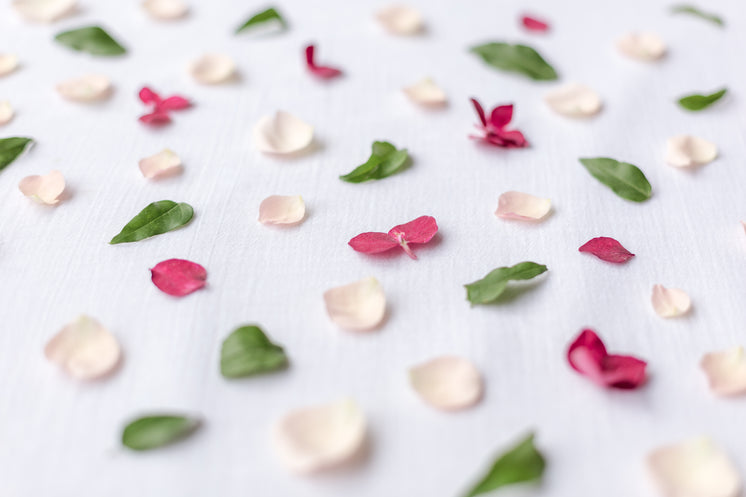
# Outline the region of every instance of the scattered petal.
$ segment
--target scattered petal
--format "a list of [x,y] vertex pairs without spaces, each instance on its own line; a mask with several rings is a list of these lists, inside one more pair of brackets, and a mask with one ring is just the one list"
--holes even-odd
[[609,388],[628,389],[635,389],[643,385],[646,379],[646,362],[631,356],[608,354],[603,343],[593,330],[585,328],[570,346],[567,353],[568,361],[571,367],[598,385]]
[[690,298],[683,290],[677,289],[668,289],[659,284],[653,286],[652,299],[652,304],[657,314],[662,317],[666,318],[677,317],[686,314],[689,310],[691,306],[691,302]]
[[512,119],[513,113],[513,104],[503,105],[493,108],[488,121],[484,110],[480,103],[475,99],[471,97],[471,101],[477,113],[481,123],[475,126],[483,133],[481,136],[470,135],[470,138],[477,139],[486,144],[503,148],[521,148],[528,147],[529,144],[521,132],[516,130],[507,130],[506,128]]
[[151,277],[152,281],[157,288],[169,295],[179,297],[185,296],[204,287],[206,283],[207,274],[205,268],[199,264],[187,260],[179,259],[170,259],[161,262],[151,269]]
[[393,5],[378,11],[376,15],[377,19],[388,32],[398,35],[412,35],[420,33],[424,30],[424,25],[421,13],[414,8],[402,5]]
[[323,79],[330,79],[341,75],[342,71],[336,68],[325,66],[317,66],[314,59],[315,49],[315,45],[308,45],[305,50],[307,67],[312,74]]
[[280,224],[285,225],[290,225],[300,223],[303,219],[305,215],[305,204],[303,199],[300,195],[292,196],[288,196],[272,195],[261,202],[259,209],[259,222],[263,224],[270,225]]
[[549,93],[545,96],[545,101],[551,109],[559,114],[569,117],[588,117],[597,114],[601,108],[602,103],[599,95],[595,91],[588,87],[580,84],[571,83],[555,90]]
[[51,205],[57,204],[65,188],[65,180],[61,172],[54,170],[48,174],[43,176],[35,175],[25,177],[20,181],[19,186],[20,191],[26,196],[40,203]]
[[629,57],[643,61],[653,61],[659,59],[665,55],[666,51],[666,46],[662,39],[657,35],[653,33],[630,33],[625,35],[617,41],[617,46],[622,53]]
[[421,244],[427,243],[434,237],[438,230],[437,224],[434,218],[430,216],[422,216],[403,225],[394,226],[387,234],[376,232],[371,232],[363,233],[351,239],[348,243],[355,251],[371,254],[383,252],[395,247],[398,245],[413,259],[418,259],[409,246],[410,243]]
[[609,237],[598,237],[590,240],[583,245],[578,250],[582,252],[590,253],[602,260],[614,263],[625,263],[635,255],[622,246],[617,240]]
[[31,21],[48,23],[53,22],[70,14],[76,9],[77,4],[77,0],[13,0],[13,7],[26,19]]
[[208,85],[225,83],[233,78],[236,72],[236,64],[229,56],[221,54],[205,54],[191,64],[190,72],[197,82]]
[[87,75],[82,77],[70,79],[58,84],[56,88],[59,94],[64,98],[71,101],[86,103],[103,100],[110,96],[111,92],[111,82],[108,77],[101,75]]
[[541,32],[545,32],[549,30],[549,25],[545,22],[531,16],[525,15],[521,18],[521,23],[526,29],[530,31]]
[[383,321],[386,307],[386,299],[383,289],[378,280],[371,276],[353,283],[328,290],[323,294],[327,312],[331,320],[344,329],[351,330],[367,331],[376,327]]
[[13,72],[17,69],[18,65],[18,60],[17,56],[10,54],[0,54],[0,77],[5,76]]
[[14,111],[12,107],[8,101],[0,101],[0,127],[8,123],[13,119],[14,115]]
[[171,122],[169,112],[181,110],[191,107],[191,102],[187,99],[179,95],[168,97],[164,99],[157,93],[148,87],[143,87],[140,91],[138,95],[143,104],[148,105],[152,107],[152,112],[141,116],[139,120],[145,124],[154,125],[162,125]]
[[82,314],[77,320],[67,325],[46,344],[44,352],[47,359],[59,365],[67,374],[77,379],[88,380],[101,377],[112,371],[118,363],[120,358],[120,347],[115,337],[96,320]]
[[294,116],[284,111],[277,111],[274,116],[266,116],[260,119],[254,128],[253,133],[255,145],[261,152],[276,154],[291,154],[302,150],[309,146],[313,139],[313,127]]
[[667,154],[666,159],[668,164],[675,167],[688,167],[707,164],[711,162],[716,158],[718,153],[717,146],[713,143],[701,138],[689,135],[678,135],[668,139],[667,144]]
[[551,209],[551,203],[550,199],[542,198],[525,193],[514,191],[509,191],[500,195],[498,202],[498,207],[495,213],[496,216],[501,218],[528,221],[534,221],[542,219],[548,214]]
[[182,162],[176,153],[169,149],[164,150],[152,156],[139,160],[139,167],[144,177],[150,179],[155,179],[167,177],[181,172],[182,168]]
[[409,374],[411,385],[425,402],[438,409],[451,410],[463,409],[474,405],[481,399],[483,392],[483,383],[481,374],[471,362],[463,358],[452,356],[439,357],[418,365],[410,369]]
[[189,9],[187,5],[181,0],[145,0],[142,5],[144,8],[152,18],[160,20],[173,20],[183,18],[187,13]]
[[444,91],[439,87],[429,78],[426,78],[413,85],[404,88],[403,90],[408,97],[414,102],[421,105],[433,107],[446,105],[447,101],[447,97]]
[[746,355],[743,347],[737,346],[727,350],[713,352],[705,354],[702,358],[700,364],[708,379],[710,388],[716,395],[723,396],[730,396],[746,393]]

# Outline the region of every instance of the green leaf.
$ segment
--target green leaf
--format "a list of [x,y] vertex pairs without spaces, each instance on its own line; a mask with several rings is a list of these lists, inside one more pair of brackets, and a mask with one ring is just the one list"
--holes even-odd
[[97,26],[90,26],[60,33],[55,36],[56,41],[74,50],[79,51],[87,52],[93,55],[108,56],[114,56],[126,53],[126,49],[122,46],[103,29]]
[[18,137],[12,137],[8,138],[0,139],[0,172],[2,170],[16,160],[33,140],[32,138]]
[[540,54],[530,47],[519,44],[515,45],[499,42],[493,42],[473,47],[469,50],[481,57],[486,63],[498,69],[522,74],[534,80],[556,80],[558,76],[554,68],[543,59]]
[[141,451],[153,449],[175,442],[192,434],[200,425],[200,419],[171,415],[157,415],[138,418],[127,425],[122,432],[122,444],[130,449]]
[[111,240],[109,244],[115,244],[139,241],[156,235],[165,233],[185,225],[193,218],[193,209],[188,203],[178,203],[168,200],[162,200],[148,205],[137,215]]
[[372,152],[368,160],[363,164],[359,166],[349,173],[339,177],[344,181],[354,183],[360,183],[365,181],[382,179],[397,173],[404,169],[406,165],[408,157],[407,149],[397,150],[395,146],[388,142],[383,142],[375,141],[372,146]]
[[525,483],[539,481],[543,474],[546,464],[542,454],[533,446],[534,434],[532,433],[511,449],[499,456],[492,466],[477,484],[476,483],[464,497],[472,497],[493,491],[504,486],[519,483]]
[[283,369],[287,367],[288,361],[282,347],[272,343],[258,326],[249,325],[241,327],[232,332],[223,342],[221,352],[221,359],[220,366],[222,375],[227,378],[235,378],[251,376]]
[[287,28],[287,24],[285,20],[275,8],[271,7],[256,14],[249,18],[246,22],[236,29],[235,34],[238,34],[255,26],[264,24],[269,22],[276,21],[282,30]]
[[473,305],[490,303],[496,301],[503,293],[507,287],[509,281],[528,280],[533,278],[547,271],[547,267],[533,262],[522,262],[510,267],[500,267],[493,270],[483,278],[472,283],[464,285],[467,291],[467,299]]
[[685,13],[690,14],[708,21],[722,27],[725,24],[722,18],[714,14],[707,13],[691,5],[680,5],[672,7],[672,13]]
[[634,165],[609,158],[581,158],[580,161],[593,177],[610,188],[619,196],[630,201],[641,202],[650,198],[652,189],[650,184],[642,171]]
[[709,95],[704,95],[694,94],[680,98],[678,101],[679,105],[684,108],[691,111],[698,111],[708,107],[724,96],[727,92],[727,88],[722,89]]

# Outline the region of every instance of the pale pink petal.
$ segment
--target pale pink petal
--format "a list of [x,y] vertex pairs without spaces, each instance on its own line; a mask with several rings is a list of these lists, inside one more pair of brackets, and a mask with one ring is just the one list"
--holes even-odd
[[10,122],[14,116],[14,111],[9,102],[7,101],[0,101],[0,127]]
[[183,259],[170,259],[161,262],[151,269],[151,280],[157,288],[171,296],[181,297],[189,294],[204,287],[206,283],[207,273],[204,267],[199,264]]
[[411,368],[409,372],[411,385],[424,401],[437,409],[452,410],[463,409],[474,405],[481,399],[483,392],[483,383],[481,374],[471,362],[463,358],[452,356],[442,356]]
[[622,53],[627,56],[636,59],[644,61],[653,61],[661,58],[666,52],[666,46],[662,39],[657,35],[653,33],[629,33],[621,37],[617,42],[617,46]]
[[393,5],[378,11],[376,15],[377,19],[385,29],[391,33],[399,35],[412,35],[422,32],[424,27],[421,14],[417,9],[402,5]]
[[28,176],[22,179],[19,184],[20,191],[26,196],[38,202],[50,205],[57,204],[65,188],[65,180],[61,172],[54,170],[48,174],[41,176],[38,175]]
[[720,396],[729,396],[742,394],[746,393],[746,355],[743,347],[737,346],[727,350],[713,352],[705,354],[702,358],[700,364],[708,379],[709,385],[713,393]]
[[96,320],[82,314],[76,321],[66,326],[48,342],[44,350],[45,356],[52,362],[56,363],[68,374],[76,379],[89,380],[103,376],[112,371],[118,363],[120,358],[120,347],[115,337]]
[[515,191],[509,191],[500,195],[498,202],[498,207],[495,214],[499,218],[529,221],[535,221],[543,218],[551,211],[551,202],[549,199],[537,197],[529,194]]
[[202,56],[191,64],[190,68],[190,72],[197,82],[204,84],[217,84],[224,83],[230,80],[234,77],[236,70],[236,65],[232,58],[226,55],[210,53]]
[[189,9],[187,5],[181,0],[145,0],[142,5],[151,17],[160,20],[171,20],[183,18],[187,13]]
[[666,160],[669,165],[676,167],[688,167],[706,164],[713,161],[717,157],[718,153],[717,146],[713,143],[701,138],[689,135],[678,135],[668,139]]
[[5,76],[13,72],[17,69],[18,65],[18,59],[16,55],[10,54],[0,54],[0,77]]
[[294,116],[284,111],[277,111],[274,116],[266,116],[260,119],[253,131],[255,145],[261,152],[277,154],[290,154],[304,149],[310,145],[313,139],[313,127]]
[[108,77],[101,75],[87,75],[82,77],[67,80],[57,85],[57,92],[64,98],[71,101],[85,103],[103,100],[109,97],[111,93],[111,82]]
[[169,149],[164,150],[152,156],[143,159],[139,161],[139,167],[144,177],[150,179],[155,179],[167,177],[177,174],[182,171],[182,162],[176,153]]
[[652,299],[652,304],[656,313],[660,316],[666,318],[677,317],[687,313],[691,306],[691,301],[689,296],[683,291],[679,289],[669,289],[657,284],[653,286]]
[[588,87],[580,84],[571,83],[552,91],[545,96],[545,101],[551,109],[559,114],[569,117],[588,117],[597,114],[601,108],[601,100],[599,95],[595,91]]
[[323,294],[327,312],[331,320],[343,329],[363,331],[370,330],[378,326],[384,318],[386,306],[386,299],[383,289],[378,280],[371,276],[353,283],[328,290]]
[[301,195],[293,196],[287,196],[273,195],[263,200],[260,205],[259,210],[259,222],[263,224],[296,224],[302,221],[305,215],[305,204]]
[[77,0],[13,0],[13,6],[24,18],[31,21],[49,23],[64,17],[75,11],[77,4]]
[[273,435],[275,448],[283,464],[290,470],[297,473],[307,474],[330,469],[349,463],[361,452],[366,440],[366,417],[353,399],[343,399],[329,404],[298,409],[287,414],[275,426]]
[[414,102],[421,105],[434,107],[437,106],[444,106],[447,102],[447,97],[444,91],[439,87],[429,78],[426,78],[411,86],[405,87],[403,90],[408,97]]
[[738,497],[741,493],[741,479],[738,472],[726,454],[715,445],[709,438],[699,437],[676,444],[656,449],[648,455],[648,465],[652,475],[662,494],[667,497]]

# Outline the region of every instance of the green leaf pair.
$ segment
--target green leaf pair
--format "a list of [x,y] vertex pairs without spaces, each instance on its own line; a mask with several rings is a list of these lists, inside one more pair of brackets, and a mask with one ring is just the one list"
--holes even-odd
[[497,301],[506,289],[510,281],[529,280],[547,271],[547,267],[533,262],[524,262],[508,267],[500,267],[493,270],[483,278],[472,283],[464,285],[467,291],[467,299],[472,305],[487,304]]
[[580,161],[583,165],[593,177],[610,188],[619,196],[627,200],[638,202],[644,201],[650,198],[652,193],[652,188],[650,184],[642,171],[634,165],[609,158],[581,158]]
[[171,231],[187,224],[193,218],[193,209],[188,203],[178,203],[168,200],[162,200],[148,205],[125,226],[120,233],[111,240],[109,244],[114,244],[134,242]]
[[276,21],[281,29],[287,29],[287,24],[285,20],[275,8],[271,7],[252,16],[244,23],[236,29],[235,34],[241,33],[254,27]]
[[287,357],[282,347],[273,343],[269,339],[258,326],[249,325],[238,328],[234,331],[224,340],[222,345],[220,367],[222,375],[227,378],[236,378],[252,376],[264,373],[285,369],[288,365]]
[[56,41],[74,50],[79,51],[86,52],[92,55],[107,56],[116,56],[126,53],[126,49],[107,33],[105,30],[98,26],[89,26],[60,33],[54,37]]
[[27,147],[34,140],[30,138],[20,137],[12,137],[8,138],[0,139],[0,172],[2,170],[13,162],[25,151]]
[[710,106],[722,98],[727,92],[727,88],[724,88],[716,92],[708,95],[693,94],[683,97],[678,100],[679,105],[685,109],[692,111],[697,111],[702,110]]
[[372,152],[368,160],[363,164],[359,166],[349,173],[339,177],[344,181],[352,183],[359,183],[371,180],[376,180],[385,178],[400,172],[405,168],[408,157],[407,149],[398,150],[395,146],[388,142],[375,141],[372,146]]
[[501,70],[522,74],[534,80],[543,81],[557,80],[558,76],[554,68],[535,50],[528,46],[518,44],[514,45],[501,42],[493,42],[473,47],[469,50],[478,55],[489,65]]

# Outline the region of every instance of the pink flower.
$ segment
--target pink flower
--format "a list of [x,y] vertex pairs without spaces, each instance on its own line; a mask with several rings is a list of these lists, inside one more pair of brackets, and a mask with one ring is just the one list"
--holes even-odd
[[528,146],[528,142],[520,131],[516,130],[507,130],[506,128],[512,119],[513,113],[513,104],[495,107],[492,111],[488,121],[481,105],[476,99],[472,98],[471,100],[482,124],[475,126],[484,133],[483,136],[478,136],[470,135],[470,138],[478,139],[488,144],[499,147],[506,148],[523,148]]
[[598,385],[609,388],[626,389],[635,389],[643,385],[646,380],[646,362],[631,356],[608,354],[603,343],[593,330],[585,328],[570,346],[567,353],[568,361],[572,368],[585,376]]
[[169,112],[188,108],[192,105],[187,99],[181,96],[173,96],[163,99],[158,94],[148,87],[143,87],[139,93],[140,100],[146,105],[151,105],[153,108],[153,112],[141,116],[139,119],[142,123],[153,125],[162,125],[170,122],[170,117]]
[[544,32],[548,31],[549,27],[548,23],[545,22],[528,15],[524,15],[521,20],[522,25],[528,30],[533,31],[540,32]]
[[368,232],[360,234],[351,239],[348,243],[355,251],[371,254],[387,251],[395,247],[399,246],[413,259],[418,259],[409,246],[410,243],[419,244],[423,244],[428,242],[434,237],[438,230],[437,224],[434,218],[430,216],[422,216],[406,224],[396,226],[387,233],[377,232]]
[[312,44],[306,47],[305,51],[307,66],[310,72],[317,77],[324,79],[331,79],[341,75],[342,71],[333,67],[325,66],[317,66],[314,61],[315,46]]

